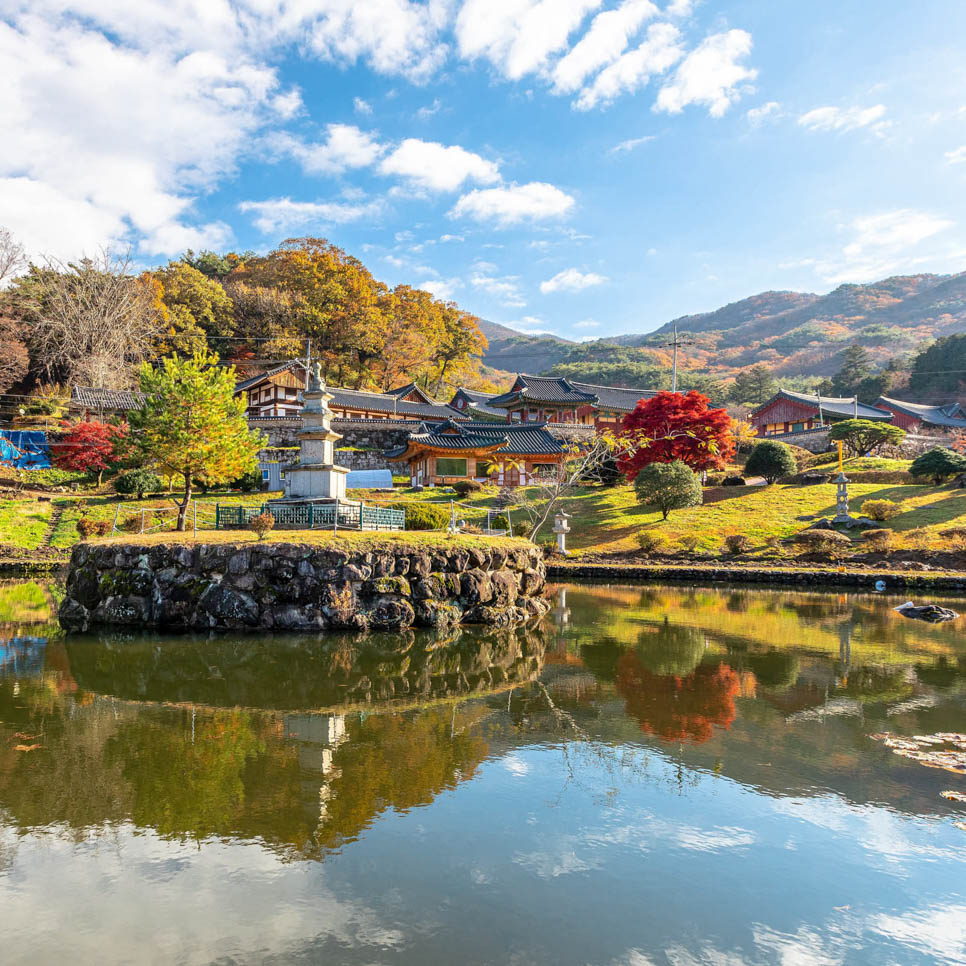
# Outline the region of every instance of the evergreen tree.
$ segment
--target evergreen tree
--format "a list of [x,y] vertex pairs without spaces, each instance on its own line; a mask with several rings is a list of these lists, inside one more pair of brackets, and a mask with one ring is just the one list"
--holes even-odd
[[859,390],[865,380],[873,376],[873,369],[871,359],[867,350],[858,344],[853,344],[843,351],[842,365],[832,378],[833,392],[839,396],[850,396],[859,395]]
[[948,397],[961,393],[963,384],[966,383],[966,334],[957,334],[940,338],[917,355],[912,362],[909,384],[910,391],[919,400],[945,401]]
[[758,364],[748,369],[741,370],[737,375],[729,391],[729,399],[737,404],[747,403],[759,405],[769,400],[777,391],[778,386],[770,368],[763,364]]

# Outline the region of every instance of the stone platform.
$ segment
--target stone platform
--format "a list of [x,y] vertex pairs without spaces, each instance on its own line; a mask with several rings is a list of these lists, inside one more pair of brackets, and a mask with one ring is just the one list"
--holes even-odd
[[370,549],[272,541],[263,543],[178,544],[79,544],[72,553],[65,595],[58,618],[67,631],[84,631],[97,626],[127,626],[181,630],[259,630],[393,629],[414,626],[435,627],[461,623],[506,625],[545,615],[550,606],[542,596],[546,572],[540,550],[523,542],[480,547],[443,544],[437,548],[375,545]]

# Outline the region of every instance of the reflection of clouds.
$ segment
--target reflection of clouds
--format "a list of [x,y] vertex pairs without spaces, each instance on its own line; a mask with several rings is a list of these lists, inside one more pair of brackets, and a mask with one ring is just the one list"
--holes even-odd
[[[0,880],[5,965],[64,961],[69,946],[71,960],[99,964],[145,962],[198,964],[263,955],[266,950],[295,949],[309,942],[332,942],[345,949],[363,951],[402,945],[404,936],[363,903],[337,896],[326,883],[325,868],[315,863],[284,862],[258,845],[220,842],[182,843],[160,838],[153,832],[122,826],[78,844],[52,834],[19,837],[13,863]],[[70,910],[70,932],[38,927],[37,910]],[[16,836],[10,829],[0,827],[0,849]]]
[[524,776],[528,774],[530,770],[529,765],[521,758],[517,755],[512,753],[504,757],[501,762],[504,768],[512,774],[516,776]]
[[576,837],[565,836],[560,839],[558,848],[524,853],[516,853],[513,858],[513,862],[542,879],[549,879],[564,875],[588,871],[599,867],[600,863],[596,860],[589,860],[578,857],[574,847],[580,843]]
[[845,960],[845,952],[831,953],[827,947],[831,944],[841,945],[840,941],[826,937],[824,941],[824,950],[822,937],[814,931],[803,927],[794,934],[782,933],[760,926],[755,928],[754,937],[755,943],[760,949],[769,953],[768,961],[779,963],[783,966],[837,966]]
[[654,966],[654,961],[639,950],[633,948],[628,950],[623,954],[612,961],[610,966]]
[[628,846],[644,852],[661,843],[690,851],[712,852],[742,848],[755,844],[757,836],[749,829],[732,826],[712,826],[704,828],[698,826],[662,820],[648,813],[638,813],[628,822],[621,812],[618,821],[608,828],[584,833],[581,840],[590,846]]
[[935,908],[896,916],[884,915],[877,916],[871,921],[872,928],[896,941],[925,953],[941,961],[956,963],[966,962],[966,904],[951,904]]

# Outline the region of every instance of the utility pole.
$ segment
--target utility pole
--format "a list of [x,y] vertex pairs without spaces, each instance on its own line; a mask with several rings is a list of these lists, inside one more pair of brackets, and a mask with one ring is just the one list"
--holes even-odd
[[312,339],[308,337],[306,344],[305,382],[305,390],[309,390],[309,382],[312,357],[311,353],[312,345]]
[[669,347],[673,349],[672,366],[672,392],[677,392],[677,370],[678,348],[693,345],[694,339],[680,339],[678,334],[676,321],[673,325],[674,336],[672,340],[668,342],[660,344],[663,347]]

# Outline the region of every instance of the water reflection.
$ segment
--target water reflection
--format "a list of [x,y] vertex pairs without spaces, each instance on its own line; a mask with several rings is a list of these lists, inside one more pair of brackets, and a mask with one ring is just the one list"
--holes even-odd
[[[54,900],[77,927],[70,940],[92,961],[133,961],[149,946],[156,961],[455,962],[625,963],[725,961],[926,962],[966,956],[955,909],[966,906],[966,835],[954,826],[966,809],[939,794],[960,778],[895,756],[868,735],[966,731],[966,648],[958,625],[921,625],[893,615],[891,599],[721,588],[561,587],[551,618],[538,627],[356,636],[177,637],[110,635],[65,638],[44,622],[47,591],[19,590],[0,651],[0,898],[14,962],[61,960],[63,934],[40,913]],[[180,923],[162,929],[148,911],[158,907]]]

